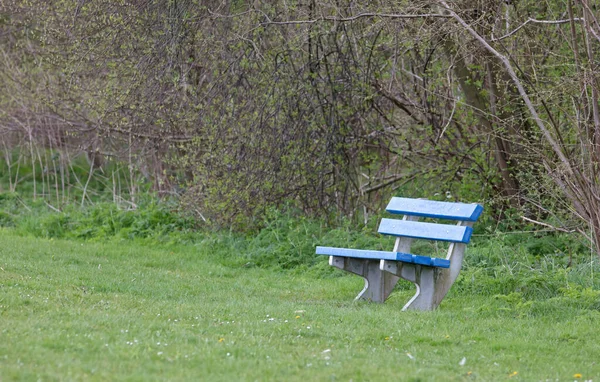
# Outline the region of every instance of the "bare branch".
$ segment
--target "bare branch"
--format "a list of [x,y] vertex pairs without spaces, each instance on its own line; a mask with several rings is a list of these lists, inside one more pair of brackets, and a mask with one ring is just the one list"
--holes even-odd
[[[268,21],[261,24],[266,25],[272,24],[279,25],[302,24],[310,24],[322,21],[347,22],[367,17],[378,18],[405,19],[428,18],[447,18],[452,17],[449,15],[436,13],[420,14],[388,14],[372,12],[369,12],[343,18],[335,17],[324,17],[308,20]],[[512,31],[500,37],[496,38],[492,37],[491,41],[499,41],[509,37],[515,34],[529,23],[546,24],[561,24],[568,23],[572,21],[583,21],[582,18],[554,20],[541,20],[529,18],[526,21]],[[226,16],[219,15],[219,16],[226,17]]]
[[[593,23],[599,30],[600,28],[600,24],[599,24],[597,19],[594,15],[587,2],[582,2],[583,8],[584,6],[584,11],[587,16],[591,21],[589,24]],[[589,26],[589,31],[600,43],[600,37],[598,34],[590,24]]]
[[549,228],[553,229],[553,230],[562,232],[571,233],[576,232],[576,230],[571,230],[560,227],[558,227],[542,222],[531,219],[524,216],[521,216],[522,219],[529,222],[539,225]]
[[[228,15],[215,12],[210,9],[207,9],[208,13],[212,16],[214,16],[220,18],[235,18],[243,16],[252,12],[254,10],[250,10],[235,14]],[[197,18],[190,18],[190,20],[199,19]]]
[[277,25],[302,24],[310,24],[322,21],[345,22],[354,21],[361,18],[379,18],[402,19],[434,18],[447,18],[451,16],[447,15],[434,13],[428,14],[390,14],[376,13],[370,12],[372,13],[363,13],[349,17],[342,18],[334,17],[324,17],[308,20],[271,21],[263,22],[262,25],[268,25],[272,24]]
[[496,38],[492,36],[491,41],[493,42],[502,40],[507,38],[517,33],[521,29],[530,23],[547,24],[562,24],[569,23],[572,21],[583,21],[583,18],[566,19],[556,20],[539,20],[531,18],[528,18],[525,22],[510,32],[500,37]]
[[193,140],[194,136],[176,135],[165,135],[167,136],[152,134],[138,132],[134,132],[116,127],[109,127],[108,130],[112,132],[115,132],[123,134],[132,134],[134,137],[139,138],[151,139],[159,141],[176,142],[189,142]]

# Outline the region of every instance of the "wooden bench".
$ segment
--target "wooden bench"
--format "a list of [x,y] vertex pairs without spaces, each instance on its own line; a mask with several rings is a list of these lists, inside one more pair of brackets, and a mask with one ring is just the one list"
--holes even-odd
[[[383,302],[387,299],[400,277],[416,284],[416,293],[402,309],[433,310],[439,305],[456,279],[460,271],[466,246],[470,240],[472,232],[472,226],[482,213],[483,209],[482,205],[393,197],[386,209],[390,214],[404,214],[403,220],[382,218],[378,233],[397,237],[393,250],[389,252],[383,251],[325,247],[317,246],[316,254],[330,255],[329,264],[336,267],[361,276],[365,279],[365,286],[355,299],[365,299],[377,302]],[[413,239],[421,239],[450,242],[446,259],[435,258],[411,254],[410,250]],[[418,218],[429,218],[456,221],[454,224],[419,222]]]

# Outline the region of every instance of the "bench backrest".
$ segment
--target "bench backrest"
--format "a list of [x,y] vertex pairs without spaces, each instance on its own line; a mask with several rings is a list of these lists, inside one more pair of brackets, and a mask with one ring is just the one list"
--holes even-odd
[[[401,214],[409,216],[433,218],[463,222],[473,222],[477,220],[483,211],[483,206],[476,204],[432,201],[428,200],[393,197],[385,210],[393,214]],[[472,232],[471,224],[464,225],[460,222],[458,225],[448,224],[419,222],[406,219],[400,220],[383,218],[379,227],[379,233],[393,236],[461,243],[467,244],[470,240]]]
[[397,197],[393,197],[386,208],[386,211],[395,214],[452,220],[476,222],[483,211],[483,207],[478,204],[471,204],[451,202],[444,202],[421,199],[414,199]]

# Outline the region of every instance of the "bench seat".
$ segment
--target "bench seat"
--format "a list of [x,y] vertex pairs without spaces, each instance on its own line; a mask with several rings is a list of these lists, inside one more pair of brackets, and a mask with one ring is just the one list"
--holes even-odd
[[372,259],[398,261],[406,263],[418,264],[431,267],[448,268],[450,267],[450,261],[445,259],[435,258],[398,252],[368,250],[352,249],[318,246],[316,249],[316,254],[343,257],[347,257],[367,259]]

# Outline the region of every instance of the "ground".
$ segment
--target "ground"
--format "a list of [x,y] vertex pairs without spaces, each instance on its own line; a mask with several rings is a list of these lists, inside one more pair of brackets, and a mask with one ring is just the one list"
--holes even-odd
[[600,311],[592,309],[558,309],[552,301],[530,307],[526,301],[509,304],[502,298],[458,290],[452,291],[437,311],[431,312],[400,312],[410,294],[409,290],[396,291],[385,304],[351,301],[363,285],[359,277],[319,277],[316,272],[282,271],[232,265],[204,250],[201,242],[195,245],[159,246],[120,240],[98,243],[21,237],[6,229],[0,231],[0,380],[199,380],[222,381],[284,380],[399,381],[460,380],[489,381],[506,380],[543,381],[600,380],[600,346],[597,333]]

